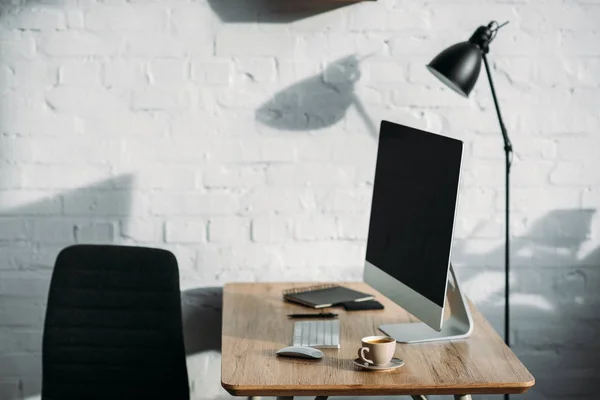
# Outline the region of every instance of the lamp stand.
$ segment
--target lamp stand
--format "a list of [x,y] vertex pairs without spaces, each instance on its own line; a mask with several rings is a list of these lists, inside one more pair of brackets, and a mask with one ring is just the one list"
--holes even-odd
[[511,142],[508,136],[507,131],[503,122],[493,82],[487,58],[487,48],[485,48],[482,56],[491,89],[491,91],[504,142],[505,160],[505,296],[504,335],[505,343],[510,346],[510,304],[509,300],[510,292],[510,283],[509,279],[510,267],[510,227],[509,208],[510,204],[509,200],[510,180],[510,169],[512,162],[512,157],[513,151]]

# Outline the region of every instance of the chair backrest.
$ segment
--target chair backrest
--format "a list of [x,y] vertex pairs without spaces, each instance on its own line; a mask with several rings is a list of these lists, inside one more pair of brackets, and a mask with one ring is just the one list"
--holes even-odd
[[175,256],[168,251],[150,248],[102,245],[75,245],[62,250],[57,258],[51,280],[44,326],[42,357],[42,400],[90,399],[160,399],[189,400],[189,391],[182,326],[178,265]]

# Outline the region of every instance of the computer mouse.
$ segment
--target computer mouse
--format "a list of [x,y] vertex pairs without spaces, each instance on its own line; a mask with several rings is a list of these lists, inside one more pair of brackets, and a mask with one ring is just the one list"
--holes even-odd
[[315,359],[319,359],[323,357],[323,352],[317,349],[311,347],[301,346],[291,346],[280,349],[275,353],[280,356],[300,358]]

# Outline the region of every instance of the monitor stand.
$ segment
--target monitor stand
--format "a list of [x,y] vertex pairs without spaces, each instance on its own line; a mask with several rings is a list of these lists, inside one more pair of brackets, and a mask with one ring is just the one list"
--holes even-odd
[[465,298],[461,292],[458,283],[458,282],[451,263],[449,268],[453,280],[448,282],[447,296],[451,314],[449,319],[445,320],[440,332],[433,329],[424,323],[420,322],[414,323],[380,325],[379,329],[389,336],[394,338],[401,343],[414,343],[436,341],[460,339],[468,337],[471,333],[473,328],[472,318]]

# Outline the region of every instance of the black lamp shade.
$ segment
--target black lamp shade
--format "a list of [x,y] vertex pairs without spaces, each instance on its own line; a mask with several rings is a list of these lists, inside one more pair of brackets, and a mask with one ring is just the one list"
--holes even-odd
[[444,50],[429,63],[427,67],[435,76],[452,89],[467,98],[476,83],[481,68],[482,58],[482,51],[479,46],[469,41],[456,44]]

